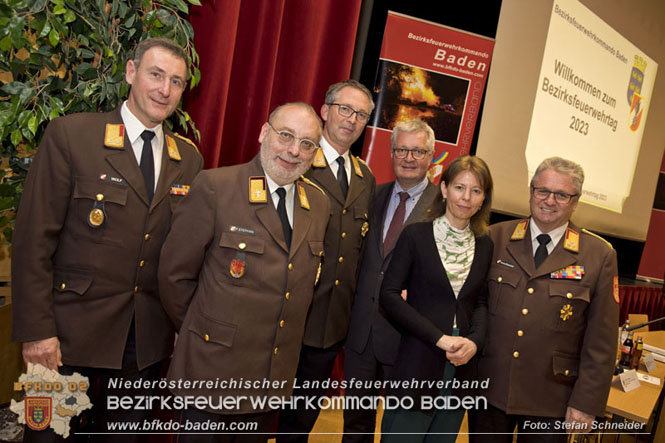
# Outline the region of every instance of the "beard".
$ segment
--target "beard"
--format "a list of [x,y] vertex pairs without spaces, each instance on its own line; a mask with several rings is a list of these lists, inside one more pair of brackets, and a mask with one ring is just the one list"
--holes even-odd
[[[260,154],[260,158],[262,166],[267,175],[280,186],[287,184],[292,183],[309,169],[313,156],[307,162],[302,157],[294,157],[285,151],[276,155],[268,144],[267,138],[261,145]],[[287,161],[294,163],[299,163],[295,169],[291,170],[285,168],[279,164],[278,156]]]

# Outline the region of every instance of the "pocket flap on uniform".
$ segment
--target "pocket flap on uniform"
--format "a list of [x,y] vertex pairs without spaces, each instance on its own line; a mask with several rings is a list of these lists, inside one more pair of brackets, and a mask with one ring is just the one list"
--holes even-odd
[[590,297],[589,288],[573,283],[569,280],[564,282],[556,281],[550,281],[549,286],[549,296],[558,296],[569,299],[581,300],[586,302],[590,302]]
[[189,327],[190,331],[198,335],[206,342],[210,342],[228,347],[232,346],[236,329],[235,325],[219,322],[211,319],[200,313],[198,313],[198,318],[194,319]]
[[264,254],[264,240],[255,236],[239,234],[227,232],[223,232],[220,238],[219,246],[258,254]]
[[53,287],[57,292],[65,292],[70,291],[82,296],[91,285],[93,279],[91,275],[79,272],[74,272],[62,270],[57,270],[54,272]]
[[125,186],[103,182],[104,181],[78,177],[75,179],[75,183],[73,193],[73,198],[77,199],[84,198],[93,200],[97,200],[97,195],[100,194],[103,196],[103,201],[118,204],[123,206],[126,205],[128,190],[126,184]]
[[365,219],[365,221],[368,217],[368,215],[366,209],[361,208],[357,207],[354,207],[354,218],[359,219]]
[[554,375],[560,375],[568,377],[577,377],[578,373],[579,363],[579,358],[575,356],[557,351],[553,351],[553,371]]
[[313,255],[318,256],[323,256],[324,254],[324,244],[323,242],[315,241],[309,241],[310,248]]
[[520,272],[517,272],[510,268],[505,267],[501,266],[492,266],[488,274],[488,280],[493,281],[500,284],[507,284],[514,288],[517,287],[522,276]]

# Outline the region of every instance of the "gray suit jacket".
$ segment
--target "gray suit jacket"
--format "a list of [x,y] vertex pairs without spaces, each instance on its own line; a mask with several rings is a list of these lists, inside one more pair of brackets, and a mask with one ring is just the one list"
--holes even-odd
[[[368,343],[370,332],[372,335],[375,355],[381,363],[392,365],[395,360],[399,344],[400,335],[379,311],[379,293],[385,272],[393,255],[391,250],[384,259],[383,238],[383,227],[389,201],[395,181],[378,186],[374,204],[373,217],[370,223],[373,228],[370,232],[369,239],[364,253],[356,290],[355,298],[351,314],[351,321],[346,346],[358,353],[362,353]],[[402,227],[422,220],[429,211],[430,204],[440,190],[430,182]]]

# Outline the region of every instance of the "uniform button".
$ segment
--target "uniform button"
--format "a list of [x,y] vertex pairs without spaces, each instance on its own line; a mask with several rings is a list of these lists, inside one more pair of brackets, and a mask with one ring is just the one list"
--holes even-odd
[[519,356],[519,352],[515,351],[513,354],[514,359],[515,358],[518,358]]
[[566,295],[566,296],[568,299],[572,299],[573,298],[573,294],[569,292]]
[[137,286],[135,286],[134,289],[134,293],[137,293],[139,291],[139,287]]
[[564,373],[565,376],[569,376],[570,372],[569,370],[565,370]]
[[139,267],[141,267],[141,268],[145,266],[145,261],[143,260],[142,259],[139,263]]
[[246,247],[247,246],[246,243],[242,242],[238,244],[238,248],[241,250],[244,250]]
[[338,262],[341,263],[342,263],[344,259],[342,258],[344,257],[339,257]]
[[534,289],[532,288],[528,288],[527,290],[528,294],[532,294],[534,293]]
[[204,334],[204,341],[208,342],[210,339],[209,335],[208,334]]
[[342,238],[346,238],[347,235],[346,232],[343,232],[341,235]]
[[290,298],[290,292],[287,292],[285,295],[286,300],[289,300]]
[[150,238],[150,234],[145,234],[144,239],[146,241],[148,241]]
[[277,346],[274,348],[274,355],[277,355],[279,350]]
[[291,263],[288,264],[288,269],[289,271],[293,270],[293,264]]
[[61,282],[60,289],[61,290],[65,290],[66,286],[67,285],[63,282],[62,284]]
[[500,275],[497,279],[497,280],[500,284],[502,282],[502,278]]
[[528,313],[528,309],[524,308],[522,311],[522,315],[525,315],[525,317]]
[[340,282],[339,280],[335,280],[335,286],[338,286]]
[[347,210],[345,209],[344,210],[343,208],[342,213],[344,216],[347,212]]
[[281,320],[279,324],[279,327],[282,328],[284,327],[285,321],[283,320]]
[[97,194],[96,196],[96,200],[100,202],[103,201],[104,197],[104,195],[102,194]]
[[518,330],[517,333],[518,336],[521,337],[525,334],[524,333],[522,330]]

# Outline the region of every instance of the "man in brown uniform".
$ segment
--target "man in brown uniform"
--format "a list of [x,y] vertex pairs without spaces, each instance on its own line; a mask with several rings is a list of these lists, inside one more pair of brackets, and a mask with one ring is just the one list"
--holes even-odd
[[[360,136],[374,107],[371,92],[356,80],[347,80],[330,86],[321,109],[321,116],[325,122],[320,142],[321,148],[317,150],[312,166],[306,176],[326,191],[331,203],[331,213],[325,239],[323,267],[320,281],[315,291],[306,326],[304,339],[296,376],[299,381],[324,381],[330,377],[336,357],[341,350],[349,327],[350,315],[362,247],[369,229],[369,207],[375,193],[375,180],[369,168],[349,152],[350,147]],[[277,441],[305,441],[317,418],[319,409],[299,406],[295,409],[285,409],[280,412],[280,420]],[[319,397],[325,393],[325,387],[312,389],[296,389],[293,396]]]
[[489,379],[488,410],[474,411],[470,416],[470,428],[473,433],[488,433],[472,436],[472,441],[512,441],[512,433],[516,426],[521,434],[519,441],[566,441],[566,432],[589,432],[595,416],[604,415],[616,354],[619,303],[616,253],[609,243],[588,231],[579,228],[569,221],[578,203],[584,178],[582,167],[568,160],[554,157],[544,160],[538,167],[531,181],[531,219],[506,222],[492,226],[490,235],[494,242],[493,264],[489,272],[489,306],[490,314],[487,343],[480,361],[480,380]]
[[76,371],[91,378],[92,423],[96,432],[106,432],[106,420],[141,420],[141,413],[104,412],[109,377],[138,378],[157,378],[161,361],[169,356],[173,348],[174,329],[162,307],[157,292],[157,272],[159,253],[169,228],[172,211],[184,197],[191,182],[204,164],[194,145],[164,128],[162,123],[176,108],[186,84],[187,70],[186,56],[180,47],[167,39],[147,39],[137,47],[134,59],[127,62],[126,80],[131,86],[129,98],[120,108],[105,114],[76,114],[56,119],[49,124],[28,175],[17,219],[12,252],[13,340],[23,342],[23,360],[69,374]]
[[[180,422],[223,423],[230,425],[218,431],[240,431],[246,422],[258,423],[258,428],[246,428],[251,434],[242,436],[242,441],[265,441],[275,419],[274,405],[252,404],[250,397],[260,401],[276,397],[288,398],[291,393],[308,310],[321,269],[324,235],[330,212],[330,204],[323,191],[306,179],[298,179],[311,165],[321,132],[321,122],[312,107],[303,103],[290,103],[277,108],[262,127],[259,138],[261,153],[249,163],[202,172],[194,182],[189,196],[176,210],[172,229],[164,245],[159,271],[161,296],[165,308],[179,330],[178,340],[168,375],[169,381],[209,381],[214,384],[190,388],[177,386],[171,389],[177,395],[204,396],[214,402],[182,411]],[[228,441],[233,436],[182,434],[179,441]],[[220,397],[238,401],[216,410]]]

